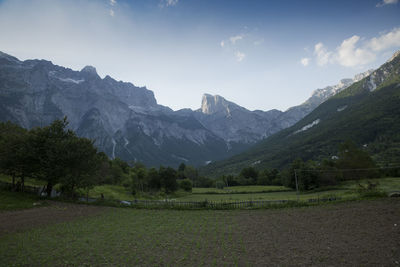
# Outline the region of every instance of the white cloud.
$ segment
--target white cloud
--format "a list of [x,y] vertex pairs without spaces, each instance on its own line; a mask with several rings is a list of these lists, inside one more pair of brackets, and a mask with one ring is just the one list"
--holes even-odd
[[113,9],[110,9],[110,16],[114,17],[115,13]]
[[337,48],[337,52],[335,60],[342,66],[350,67],[354,67],[360,65],[364,65],[371,62],[375,60],[376,55],[367,49],[365,48],[357,48],[356,46],[361,37],[355,35],[343,41],[341,45]]
[[323,43],[319,42],[321,43],[317,43],[314,48],[314,54],[316,55],[317,59],[317,63],[319,66],[323,66],[330,62],[332,56],[332,52],[328,52],[326,48],[324,47]]
[[236,44],[236,42],[243,39],[243,35],[235,35],[237,36],[233,36],[229,38],[229,39],[232,44]]
[[113,5],[117,4],[117,1],[115,0],[111,0],[109,1],[110,5],[115,6]]
[[374,51],[382,51],[392,47],[400,46],[400,28],[396,28],[391,31],[378,37],[375,37],[371,39],[368,43],[368,47]]
[[380,36],[365,40],[359,36],[355,35],[347,39],[343,40],[341,44],[333,51],[328,51],[321,42],[316,44],[314,48],[314,53],[318,65],[323,66],[329,63],[333,64],[337,64],[348,67],[362,66],[372,62],[380,55],[390,49],[400,47],[400,28],[396,28],[388,32],[380,35]]
[[376,7],[380,7],[391,4],[397,4],[398,2],[398,0],[384,0],[376,4]]
[[239,51],[235,51],[234,55],[235,55],[237,61],[239,62],[243,61],[246,56],[245,54]]
[[225,46],[225,42],[223,41],[221,41],[220,44],[221,47],[224,47]]
[[174,6],[178,4],[179,0],[161,0],[159,4],[159,5],[161,8],[165,7]]
[[302,58],[300,62],[303,66],[308,66],[311,60],[310,58]]

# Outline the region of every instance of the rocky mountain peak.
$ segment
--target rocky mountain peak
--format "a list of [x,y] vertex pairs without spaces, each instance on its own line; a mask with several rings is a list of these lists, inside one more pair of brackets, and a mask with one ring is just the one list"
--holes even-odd
[[210,115],[215,113],[222,112],[226,113],[228,111],[229,113],[229,106],[233,104],[222,97],[218,95],[203,94],[201,108],[202,113]]
[[399,50],[397,51],[393,54],[393,55],[387,62],[387,63],[393,61],[396,57],[400,56],[400,50]]
[[0,51],[0,59],[4,59],[8,61],[17,63],[20,62],[18,59],[12,56]]
[[97,72],[95,67],[88,65],[84,67],[81,71],[82,73],[86,73],[92,75],[98,76]]
[[360,73],[355,75],[353,79],[353,82],[357,82],[368,76],[374,72],[374,70],[372,69],[368,70],[366,72]]

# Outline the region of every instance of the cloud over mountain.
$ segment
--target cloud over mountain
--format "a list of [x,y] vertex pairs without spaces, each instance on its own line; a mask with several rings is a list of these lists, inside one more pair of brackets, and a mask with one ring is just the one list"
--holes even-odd
[[364,39],[357,35],[355,35],[342,41],[342,43],[333,51],[329,51],[322,42],[317,43],[314,48],[314,53],[318,65],[323,66],[329,64],[338,64],[347,67],[353,67],[362,66],[375,61],[380,52],[385,52],[390,49],[400,47],[400,28],[395,28],[392,30],[382,34],[377,37],[374,37],[370,39]]

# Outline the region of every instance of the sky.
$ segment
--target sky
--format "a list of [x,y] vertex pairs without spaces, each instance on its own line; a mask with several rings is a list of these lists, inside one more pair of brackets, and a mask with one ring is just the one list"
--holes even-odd
[[250,110],[286,109],[304,102],[314,90],[336,84],[343,78],[350,78],[361,72],[379,67],[396,51],[400,49],[400,0],[274,0],[46,0],[0,0],[0,51],[13,55],[21,60],[32,59],[45,59],[77,71],[88,65],[94,66],[101,77],[109,75],[115,79],[130,82],[137,86],[145,86],[154,92],[158,103],[176,110],[183,108],[199,109],[201,105],[201,98],[204,93],[217,94]]

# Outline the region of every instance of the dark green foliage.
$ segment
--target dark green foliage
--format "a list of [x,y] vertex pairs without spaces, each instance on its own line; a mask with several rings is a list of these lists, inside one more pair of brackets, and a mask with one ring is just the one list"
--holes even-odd
[[383,191],[378,189],[378,187],[379,183],[373,183],[369,181],[368,181],[366,186],[361,184],[358,184],[357,192],[359,193],[360,197],[365,198],[377,198],[386,197],[388,196],[386,192]]
[[23,129],[18,126],[8,123],[0,124],[1,133],[0,136],[0,164],[2,173],[21,178],[22,190],[25,178],[34,178],[47,182],[46,191],[49,196],[54,185],[60,183],[63,190],[73,195],[74,190],[80,188],[88,189],[97,183],[97,173],[103,159],[102,155],[97,153],[97,149],[93,147],[93,142],[87,139],[78,137],[71,131],[67,129],[68,123],[66,117],[62,120],[57,120],[48,126],[41,128],[35,128],[29,131]]
[[[13,180],[13,189],[23,191],[24,189],[24,178],[32,176],[34,169],[34,156],[31,147],[30,138],[26,130],[14,124],[8,122],[6,123],[0,123],[0,171],[5,174],[11,176]],[[19,188],[17,188],[16,182],[16,178],[20,178]]]
[[282,177],[282,183],[284,186],[296,189],[296,179],[297,177],[298,186],[301,191],[314,189],[319,186],[318,173],[315,172],[317,169],[316,163],[312,161],[304,162],[300,159],[296,159],[291,165],[289,169],[285,171]]
[[179,180],[179,187],[185,191],[188,192],[192,192],[192,184],[191,180],[187,179],[182,179],[184,180]]
[[374,162],[368,153],[364,150],[358,148],[352,141],[347,141],[339,146],[339,158],[336,163],[337,168],[344,170],[342,179],[348,180],[351,179],[372,178],[370,177],[379,176],[375,170],[364,170],[367,169],[372,169],[377,167]]
[[276,169],[266,169],[262,171],[261,171],[258,177],[257,181],[257,185],[282,185],[281,178],[278,170]]
[[195,180],[195,187],[199,187],[210,188],[215,186],[215,180],[211,179],[207,177],[201,176],[199,176],[198,179]]
[[256,183],[258,176],[258,172],[252,167],[248,167],[242,169],[239,176],[240,184],[246,184],[250,185],[252,184],[256,184]]
[[161,179],[161,183],[163,188],[164,188],[166,193],[170,193],[175,191],[178,189],[178,185],[176,180],[177,178],[177,172],[173,168],[169,167],[166,168],[161,166],[159,170],[159,175]]
[[216,188],[219,189],[223,189],[224,187],[224,183],[221,181],[216,181]]
[[155,168],[152,168],[148,170],[147,175],[149,185],[149,189],[152,191],[160,191],[161,189],[161,180],[160,176],[158,172]]
[[183,163],[181,163],[178,168],[178,172],[184,172],[186,167],[187,166]]

